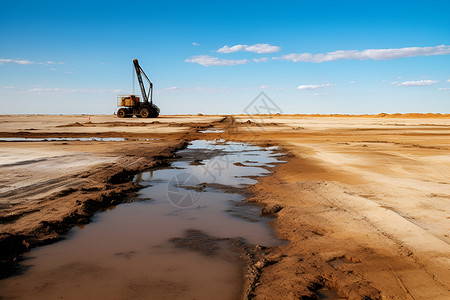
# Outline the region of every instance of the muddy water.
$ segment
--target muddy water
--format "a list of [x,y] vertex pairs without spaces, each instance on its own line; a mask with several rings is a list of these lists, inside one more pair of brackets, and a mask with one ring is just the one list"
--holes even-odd
[[[243,196],[235,192],[256,182],[255,177],[269,174],[266,167],[278,162],[278,155],[273,148],[262,149],[258,147],[235,143],[218,145],[211,142],[195,141],[186,149],[178,152],[180,157],[170,168],[140,174],[134,179],[144,186],[135,201],[115,207],[95,215],[93,222],[81,228],[76,228],[70,231],[66,240],[48,246],[37,248],[27,254],[23,264],[26,270],[23,274],[0,281],[0,298],[5,299],[226,299],[237,299],[241,291],[242,281],[242,265],[239,255],[224,238],[241,239],[249,243],[270,246],[282,244],[273,235],[266,219],[259,217],[259,208],[246,204]],[[215,237],[202,243],[184,238],[192,232],[208,237]]]

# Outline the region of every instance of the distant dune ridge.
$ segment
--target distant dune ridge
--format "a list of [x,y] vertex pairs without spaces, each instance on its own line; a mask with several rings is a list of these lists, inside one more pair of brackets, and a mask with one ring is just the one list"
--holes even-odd
[[[355,114],[281,114],[277,113],[272,115],[278,115],[298,117],[360,117],[365,118],[363,117],[372,118],[433,118],[446,119],[450,118],[450,114],[432,113],[403,113],[405,114],[399,113],[389,114],[385,113],[373,114],[359,114],[361,115]],[[268,114],[253,114],[259,116],[265,116]],[[238,114],[235,116],[243,116],[246,114]]]

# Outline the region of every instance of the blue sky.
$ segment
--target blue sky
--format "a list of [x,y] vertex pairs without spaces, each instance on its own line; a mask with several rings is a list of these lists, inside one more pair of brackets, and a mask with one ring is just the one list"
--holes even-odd
[[138,58],[143,69],[154,83],[154,100],[164,114],[208,113],[213,114],[242,113],[245,107],[263,90],[284,113],[358,113],[431,112],[450,113],[450,1],[177,1],[5,1],[0,2],[0,114],[15,113],[110,114],[116,110],[116,94],[132,92],[133,79],[132,58]]

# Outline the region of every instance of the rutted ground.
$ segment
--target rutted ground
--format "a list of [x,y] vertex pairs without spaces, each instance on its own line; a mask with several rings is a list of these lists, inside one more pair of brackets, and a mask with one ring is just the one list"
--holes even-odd
[[[276,168],[272,176],[260,179],[258,184],[250,188],[252,196],[249,200],[265,206],[263,212],[277,217],[272,223],[279,237],[290,241],[290,245],[262,250],[266,254],[250,267],[253,285],[245,289],[249,295],[258,299],[315,298],[324,288],[335,290],[339,296],[357,299],[361,297],[395,299],[450,299],[449,193],[450,177],[450,120],[445,118],[398,118],[370,118],[285,116],[253,118],[248,116],[228,117],[165,117],[154,120],[132,119],[118,120],[108,116],[89,117],[1,116],[2,128],[1,137],[21,136],[26,137],[124,137],[130,139],[125,142],[81,142],[1,143],[0,154],[2,159],[0,191],[3,195],[1,212],[3,240],[12,239],[15,243],[3,243],[24,250],[29,246],[56,238],[70,226],[80,222],[87,222],[95,210],[115,203],[117,196],[126,194],[136,188],[129,180],[132,173],[154,166],[168,158],[188,140],[221,138],[265,145],[279,145],[291,154],[289,162]],[[198,133],[200,129],[214,126],[226,132]],[[10,248],[1,247],[3,253],[12,253]],[[39,181],[45,181],[45,186],[39,186]]]
[[255,290],[256,299],[271,299],[277,295],[284,295],[294,299],[306,296],[315,297],[313,292],[322,286],[336,290],[340,296],[355,299],[365,296],[372,298],[401,299],[449,299],[450,273],[449,218],[450,200],[450,120],[396,119],[307,118],[301,119],[291,118],[251,119],[252,123],[248,123],[248,118],[242,116],[239,121],[245,124],[262,124],[262,126],[242,126],[237,136],[283,146],[293,155],[288,164],[280,166],[272,176],[263,179],[251,189],[255,196],[250,201],[266,204],[270,207],[278,206],[277,219],[272,223],[279,236],[290,241],[290,245],[269,250],[267,266],[261,271],[260,284]]

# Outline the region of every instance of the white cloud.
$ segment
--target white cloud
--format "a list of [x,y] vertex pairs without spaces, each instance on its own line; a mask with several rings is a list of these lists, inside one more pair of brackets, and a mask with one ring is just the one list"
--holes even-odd
[[217,52],[222,53],[231,53],[240,51],[244,51],[256,53],[260,54],[263,53],[270,53],[277,52],[281,50],[281,48],[277,46],[273,46],[268,44],[255,44],[250,46],[248,45],[237,45],[230,47],[226,45],[223,47],[217,50]]
[[237,45],[230,47],[229,47],[226,45],[221,48],[217,50],[217,52],[222,53],[230,53],[234,52],[243,51],[246,49],[244,48],[249,46],[245,45]]
[[247,59],[235,60],[219,59],[221,58],[212,57],[208,55],[199,55],[197,56],[193,56],[193,57],[189,59],[185,59],[185,62],[193,63],[197,63],[204,66],[229,66],[242,64],[246,64],[249,62]]
[[358,50],[341,50],[325,53],[318,54],[304,53],[295,53],[281,56],[272,58],[297,62],[308,62],[319,63],[344,59],[350,59],[365,60],[369,59],[378,60],[385,60],[408,57],[439,55],[445,55],[450,54],[450,46],[442,45],[434,47],[412,47],[388,49],[369,49],[360,51]]
[[197,92],[206,93],[215,93],[228,92],[232,90],[228,87],[202,87],[202,86],[190,88],[185,88],[179,87],[173,86],[175,87],[170,87],[159,90],[156,91],[157,94],[167,92],[173,92],[180,93],[178,92],[187,93]]
[[353,81],[348,82],[351,84],[355,84],[357,82]]
[[197,46],[201,45],[195,42],[193,42],[192,45]]
[[271,90],[283,90],[283,88],[270,86],[268,85],[263,85],[259,86],[260,89]]
[[27,60],[21,60],[5,59],[0,59],[0,65],[6,63],[12,63],[24,65],[34,64],[34,62]]
[[437,90],[442,91],[450,91],[450,88],[440,88]]
[[450,79],[448,79],[447,82],[450,82]]
[[65,64],[62,62],[55,62],[51,61],[43,62],[36,62],[28,60],[24,60],[8,59],[0,59],[0,65],[1,65],[5,63],[11,63],[24,65],[37,64],[43,65],[48,64]]
[[29,89],[28,92],[31,93],[44,93],[55,92],[62,91],[62,89],[58,88],[32,88],[34,89]]
[[326,84],[316,85],[299,85],[297,88],[297,89],[302,90],[315,90],[320,89],[326,87],[333,86],[333,84],[327,83]]
[[7,89],[15,89],[15,87],[11,86],[5,86],[2,88]]
[[420,80],[416,81],[406,81],[398,83],[399,82],[392,82],[392,84],[394,84],[398,86],[403,86],[407,87],[416,86],[426,86],[435,84],[439,82],[440,81],[424,80]]
[[253,61],[258,63],[261,62],[266,62],[270,59],[267,57],[263,57],[261,58],[257,58],[253,59]]
[[325,96],[328,94],[326,93],[315,93],[312,95],[317,96]]

